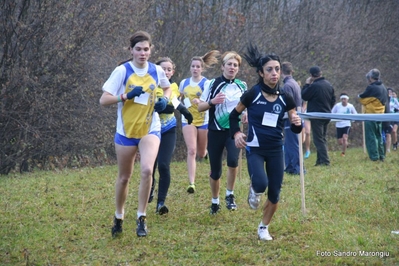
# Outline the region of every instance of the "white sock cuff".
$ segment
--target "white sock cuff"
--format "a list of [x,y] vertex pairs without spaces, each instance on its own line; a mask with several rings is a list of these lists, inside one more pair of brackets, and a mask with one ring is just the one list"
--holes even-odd
[[146,216],[146,213],[137,212],[137,218],[139,218],[141,216]]
[[120,214],[119,213],[118,214],[116,210],[115,213],[115,217],[118,219],[122,219],[123,221],[124,217],[124,212]]
[[219,204],[220,203],[219,198],[220,197],[216,198],[212,198],[212,204]]

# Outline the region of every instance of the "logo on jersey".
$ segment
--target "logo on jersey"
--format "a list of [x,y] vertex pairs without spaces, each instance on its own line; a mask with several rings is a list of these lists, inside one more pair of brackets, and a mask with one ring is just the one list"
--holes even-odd
[[152,84],[148,87],[152,90],[156,89],[155,88],[155,85],[153,84]]
[[281,113],[282,109],[282,106],[279,104],[275,104],[273,107],[273,112],[278,114]]
[[267,105],[267,102],[261,101],[257,101],[256,105],[257,104]]

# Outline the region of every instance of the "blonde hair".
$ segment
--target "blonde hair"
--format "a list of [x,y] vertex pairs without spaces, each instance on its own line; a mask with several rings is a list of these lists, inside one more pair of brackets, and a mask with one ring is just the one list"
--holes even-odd
[[202,56],[195,56],[191,59],[191,63],[193,61],[200,61],[203,68],[205,71],[205,69],[213,67],[214,65],[218,63],[218,57],[220,56],[220,52],[217,50],[211,50],[204,55]]
[[222,56],[222,65],[225,65],[226,62],[231,59],[236,59],[238,61],[238,65],[241,66],[242,59],[240,55],[237,52],[233,51],[227,51],[229,52],[225,52]]
[[161,63],[167,62],[171,63],[174,70],[175,70],[176,66],[174,62],[173,62],[171,58],[167,57],[161,57],[156,63],[156,65],[161,65]]

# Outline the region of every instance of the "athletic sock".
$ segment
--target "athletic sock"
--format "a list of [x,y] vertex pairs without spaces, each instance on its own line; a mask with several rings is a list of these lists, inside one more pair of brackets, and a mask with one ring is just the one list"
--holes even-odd
[[123,220],[124,218],[124,213],[120,214],[115,211],[115,216],[118,220],[119,219]]
[[137,218],[141,217],[142,216],[146,216],[146,213],[137,212]]
[[234,194],[234,190],[230,190],[226,189],[226,196],[228,196]]
[[217,198],[212,198],[212,204],[219,204],[220,202],[219,201],[219,197]]

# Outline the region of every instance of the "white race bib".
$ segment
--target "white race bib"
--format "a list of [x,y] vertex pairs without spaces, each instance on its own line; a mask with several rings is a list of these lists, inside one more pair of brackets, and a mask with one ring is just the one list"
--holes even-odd
[[175,109],[177,109],[178,105],[179,107],[180,101],[176,98],[178,97],[173,97],[172,101],[171,101],[173,106],[174,106]]
[[192,107],[190,106],[192,105],[191,102],[189,98],[185,98],[184,100],[184,104],[186,108]]
[[272,127],[276,127],[278,119],[279,114],[276,114],[265,112],[262,121],[262,125]]
[[146,93],[139,95],[141,96],[137,96],[134,98],[134,102],[139,104],[146,105],[148,104],[148,101],[150,94],[146,92]]

